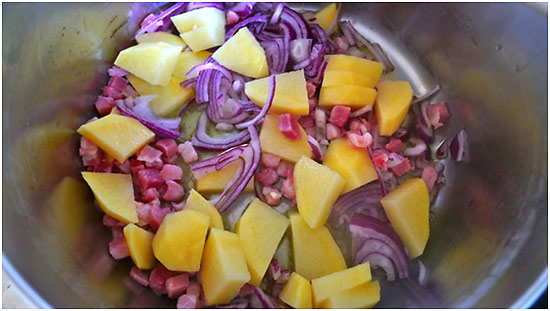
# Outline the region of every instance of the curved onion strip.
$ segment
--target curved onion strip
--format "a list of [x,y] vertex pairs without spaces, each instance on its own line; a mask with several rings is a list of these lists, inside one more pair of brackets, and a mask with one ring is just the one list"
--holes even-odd
[[341,224],[345,222],[350,222],[353,215],[360,212],[375,218],[383,222],[387,222],[387,218],[380,203],[380,201],[383,197],[379,186],[377,182],[373,181],[340,196],[333,205],[332,212],[334,216],[338,217],[338,222]]
[[267,97],[266,102],[262,108],[262,109],[253,119],[246,122],[237,124],[235,128],[240,129],[246,128],[250,126],[255,125],[261,121],[267,113],[272,105],[275,94],[276,86],[276,79],[275,75],[272,74],[269,78],[269,84],[268,93]]
[[459,162],[466,161],[468,160],[468,156],[469,156],[467,148],[467,137],[466,133],[463,128],[453,139],[450,144],[450,147],[449,147],[451,155],[452,160]]
[[271,24],[275,24],[279,22],[280,16],[285,5],[283,4],[285,3],[279,3],[276,7],[271,18],[269,22]]
[[222,169],[230,163],[237,159],[242,153],[244,147],[239,146],[234,148],[230,149],[223,153],[217,156],[207,159],[191,163],[190,166],[193,175],[196,180],[200,179],[204,176],[214,172]]
[[236,13],[242,19],[243,19],[249,16],[254,8],[255,2],[239,2],[234,5],[234,6],[230,8],[230,10]]
[[275,307],[271,299],[268,295],[264,293],[262,289],[258,287],[255,287],[254,292],[255,296],[257,297],[261,304],[263,309],[274,309]]
[[313,137],[311,135],[307,135],[307,140],[312,150],[312,152],[315,158],[321,161],[323,161],[324,156],[320,145],[318,141]]
[[352,118],[361,116],[368,112],[372,110],[372,106],[371,105],[367,105],[351,113],[349,117]]
[[406,156],[418,156],[425,152],[428,148],[426,144],[423,140],[413,137],[408,140],[416,146],[407,148],[402,153]]
[[[169,8],[163,11],[157,16],[151,18],[136,32],[134,38],[142,34],[149,32],[155,32],[161,29],[165,29],[169,23],[171,23],[170,17],[178,14],[183,11],[187,7],[187,3],[181,2],[175,4]],[[168,22],[166,21],[168,18]]]
[[206,114],[203,113],[197,125],[197,128],[192,138],[192,142],[193,146],[207,149],[216,150],[223,150],[242,144],[246,142],[250,139],[250,135],[247,131],[243,131],[237,134],[227,138],[221,138],[219,139],[210,137],[206,132],[206,127],[207,119]]
[[247,26],[251,24],[255,24],[259,25],[259,28],[252,27],[248,27],[251,32],[255,33],[259,32],[264,29],[266,22],[267,24],[267,18],[265,15],[261,14],[257,14],[244,20],[234,25],[231,29],[227,31],[225,38],[225,41],[229,40],[240,28]]

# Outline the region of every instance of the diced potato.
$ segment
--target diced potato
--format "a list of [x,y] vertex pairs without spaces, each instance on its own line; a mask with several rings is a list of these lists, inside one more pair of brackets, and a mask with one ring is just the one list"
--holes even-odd
[[315,228],[323,226],[328,218],[333,204],[341,193],[346,181],[336,172],[325,166],[303,156],[296,164],[294,168],[294,181],[298,211],[310,227]]
[[[288,113],[299,116],[309,114],[309,106],[307,93],[306,82],[303,69],[301,70],[289,72],[276,75],[276,83],[275,94],[272,105],[270,109],[271,112],[283,114]],[[269,78],[265,78],[255,80],[245,83],[245,94],[256,104],[263,107],[267,99],[269,84]]]
[[183,209],[184,210],[167,214],[156,233],[152,244],[155,257],[169,270],[193,272],[199,271],[202,257],[206,234],[207,234],[210,220],[209,216],[196,211]]
[[291,213],[289,216],[291,225],[295,272],[310,280],[314,279],[336,272],[341,271],[346,269],[346,263],[341,251],[332,236],[329,230],[324,226],[314,229],[312,229],[298,213]]
[[412,259],[422,255],[429,237],[429,214],[430,202],[428,190],[424,181],[420,178],[412,178],[402,183],[395,189],[382,198],[381,203],[393,227],[409,251],[409,257]]
[[[239,162],[233,162],[221,170],[209,174],[204,176],[196,181],[196,190],[201,193],[206,194],[211,193],[222,192],[227,186],[234,176],[239,166]],[[243,191],[248,192],[254,191],[254,178],[252,178]]]
[[194,97],[194,90],[191,88],[182,88],[179,83],[183,81],[175,77],[171,77],[169,84],[165,86],[159,86],[150,84],[143,80],[133,75],[129,75],[128,80],[140,95],[157,95],[149,104],[154,114],[160,117],[171,117],[177,114],[184,106],[188,102]]
[[319,308],[330,297],[337,294],[342,291],[348,290],[367,283],[371,281],[371,275],[370,264],[367,262],[342,271],[337,272],[312,280],[311,285],[312,285],[313,301],[315,308]]
[[217,304],[227,304],[238,295],[240,289],[250,278],[245,259],[238,236],[234,233],[213,228],[208,237],[204,250],[203,259],[200,272],[206,305],[211,306]]
[[139,227],[134,224],[129,224],[124,227],[123,231],[126,242],[127,243],[130,255],[134,263],[139,269],[144,270],[150,269],[154,268],[156,261],[153,253],[152,244],[154,234]]
[[82,176],[92,190],[101,209],[108,215],[124,223],[136,223],[138,220],[134,198],[134,190],[131,174],[94,173],[96,172],[81,172]]
[[307,134],[303,128],[298,124],[302,136],[300,140],[293,140],[288,138],[281,133],[279,129],[278,122],[279,116],[275,114],[268,114],[265,118],[259,135],[262,152],[270,153],[278,156],[287,161],[295,163],[302,157],[310,158],[313,156],[311,148],[307,140]]
[[289,224],[289,220],[269,206],[256,198],[248,207],[238,222],[235,227],[235,232],[239,237],[243,251],[251,277],[249,283],[255,286],[259,286],[263,278],[279,244]]
[[205,61],[212,53],[208,51],[193,52],[191,51],[185,51],[180,54],[172,75],[182,80],[186,80],[194,77],[187,77],[187,73],[196,65],[204,63]]
[[295,272],[292,273],[288,281],[285,285],[279,296],[281,300],[290,306],[296,309],[312,309],[312,296],[311,285],[309,281]]
[[377,84],[383,71],[384,67],[382,63],[365,59],[360,57],[341,54],[336,55],[329,55],[329,61],[327,65],[326,71],[338,70],[343,71],[349,71],[354,72],[361,75],[369,77],[374,84]]
[[354,288],[346,290],[330,296],[320,308],[334,309],[372,308],[380,301],[380,286],[378,281],[372,282],[366,283]]
[[375,114],[377,118],[378,128],[380,132],[380,135],[389,136],[393,134],[400,126],[403,122],[411,104],[413,92],[409,83],[405,81],[382,81],[377,85],[378,93],[375,106]]
[[328,31],[330,26],[336,18],[338,16],[336,16],[338,12],[338,6],[335,2],[325,7],[314,15],[314,19],[315,18],[313,22],[318,24],[326,31]]
[[154,85],[159,85],[166,86],[169,82],[182,47],[162,42],[156,42],[154,43],[145,43],[132,46],[120,52],[115,60],[114,64],[119,67]]
[[210,7],[189,11],[179,15],[171,17],[173,23],[180,34],[180,36],[191,49],[194,52],[196,52],[212,48],[223,44],[225,39],[225,27],[226,21],[224,12],[218,9]]
[[337,105],[341,105],[349,107],[353,110],[357,110],[366,106],[372,106],[375,101],[377,92],[373,89],[354,85],[346,85],[342,86],[322,87],[320,92],[319,101],[319,106],[326,108],[331,108]]
[[145,126],[138,121],[132,118],[113,114],[109,114],[95,121],[80,126],[77,132],[95,144],[104,151],[112,156],[121,163],[125,162],[127,159],[153,140],[155,134]]
[[200,212],[209,216],[210,220],[209,224],[209,228],[215,228],[223,230],[224,228],[222,218],[218,210],[208,201],[203,197],[196,191],[192,189],[186,201],[184,208]]
[[184,49],[186,46],[185,42],[179,37],[173,34],[167,32],[161,31],[156,31],[158,32],[146,33],[142,34],[135,38],[138,44],[149,43],[162,42],[178,46]]
[[245,26],[239,30],[214,53],[211,57],[221,65],[236,72],[252,78],[260,78],[265,77],[269,74],[267,61],[264,49],[262,47],[255,38],[253,34]]
[[378,82],[378,81],[369,76],[350,71],[336,70],[325,70],[323,78],[322,87],[343,86],[348,85],[352,85],[365,87],[370,88],[374,88]]
[[377,179],[377,175],[372,162],[367,152],[364,150],[357,149],[349,145],[346,138],[340,138],[331,141],[325,155],[323,164],[337,173],[344,178],[345,182],[343,193],[348,192],[372,181]]

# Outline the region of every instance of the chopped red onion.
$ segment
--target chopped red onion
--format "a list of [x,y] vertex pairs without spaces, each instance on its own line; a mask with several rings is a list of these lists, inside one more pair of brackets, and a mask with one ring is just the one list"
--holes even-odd
[[419,284],[423,286],[425,285],[427,280],[426,277],[426,269],[423,263],[420,260],[418,261],[419,265],[418,282]]
[[249,16],[254,8],[255,2],[237,2],[234,6],[229,9],[239,15],[240,18],[243,19]]
[[250,137],[248,131],[242,131],[230,137],[224,138],[213,138],[206,133],[206,127],[207,119],[206,114],[203,113],[200,118],[198,123],[195,132],[192,137],[192,144],[196,147],[214,150],[224,150],[244,143],[249,141]]
[[319,143],[316,139],[309,135],[307,136],[307,140],[312,150],[313,154],[315,158],[321,161],[323,161],[324,157],[321,147]]
[[332,210],[333,217],[337,217],[339,225],[345,222],[350,222],[353,215],[357,213],[361,213],[375,218],[383,222],[387,222],[388,221],[380,201],[383,196],[379,186],[375,180],[340,196],[334,204]]
[[148,32],[155,32],[161,30],[167,29],[167,28],[171,23],[171,17],[181,13],[187,7],[187,3],[181,2],[175,4],[167,9],[163,11],[157,16],[153,16],[142,23],[141,28],[135,33],[135,37]]
[[326,135],[325,131],[326,127],[326,112],[323,108],[317,107],[315,109],[315,122],[317,130],[317,138],[316,136],[317,141],[326,140]]
[[418,156],[426,151],[428,147],[427,147],[426,143],[423,140],[413,137],[408,141],[416,145],[414,147],[410,147],[405,149],[403,153],[406,156]]
[[453,139],[450,144],[450,151],[452,160],[459,162],[466,161],[467,161],[469,156],[467,148],[467,135],[463,128]]
[[232,28],[226,32],[225,41],[229,40],[240,28],[246,27],[252,32],[257,34],[264,28],[267,22],[267,17],[262,14],[257,14],[253,16],[248,18],[247,18],[236,24]]
[[276,7],[271,18],[269,22],[270,24],[274,24],[278,23],[279,20],[283,9],[285,5],[283,4],[285,3],[279,3]]
[[309,30],[308,25],[300,14],[286,6],[283,7],[280,17],[280,23],[279,21],[280,26],[284,25],[288,27],[290,31],[289,36],[290,36],[290,40],[297,39],[305,38],[309,38]]
[[372,106],[371,105],[367,105],[351,113],[349,117],[351,117],[349,118],[359,117],[372,110]]
[[253,119],[246,122],[240,123],[235,126],[238,129],[248,128],[247,127],[255,125],[261,121],[265,116],[269,110],[272,105],[275,94],[276,86],[276,78],[273,74],[269,77],[269,81],[268,92],[266,102],[259,113]]
[[259,287],[255,287],[254,295],[252,296],[251,301],[251,306],[254,296],[259,302],[260,308],[267,309],[274,309],[275,307],[270,297]]
[[290,56],[291,60],[295,63],[299,63],[309,58],[309,54],[311,50],[312,44],[312,40],[310,39],[297,39],[290,41]]
[[281,276],[281,269],[279,264],[277,260],[275,259],[273,259],[270,264],[269,269],[271,275],[274,281],[278,280]]
[[249,300],[244,298],[239,298],[241,299],[236,299],[231,302],[230,304],[224,305],[218,305],[214,306],[214,308],[219,309],[246,309],[249,305]]

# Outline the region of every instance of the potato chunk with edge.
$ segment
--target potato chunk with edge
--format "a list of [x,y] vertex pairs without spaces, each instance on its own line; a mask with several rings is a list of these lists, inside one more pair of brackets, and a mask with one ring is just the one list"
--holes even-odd
[[374,281],[343,291],[331,296],[322,304],[321,308],[338,309],[365,308],[372,308],[380,301],[380,286],[378,281]]
[[317,308],[321,306],[327,298],[339,292],[344,291],[369,282],[371,281],[371,275],[370,264],[368,262],[337,272],[312,280],[312,286],[314,306]]
[[196,191],[192,189],[189,196],[186,201],[184,209],[187,209],[197,211],[202,213],[208,215],[210,219],[209,226],[211,228],[215,228],[223,230],[224,228],[222,218],[218,210],[208,201],[203,197]]
[[413,92],[409,83],[405,81],[384,81],[379,83],[377,87],[378,92],[374,108],[377,121],[379,127],[380,135],[389,136],[393,134],[401,125],[403,122],[411,104]]
[[123,231],[126,242],[127,243],[130,255],[134,263],[139,269],[144,270],[151,269],[155,266],[156,260],[153,253],[152,245],[152,241],[154,237],[154,234],[139,227],[134,224],[129,224],[124,227]]
[[275,114],[269,114],[265,117],[259,137],[262,151],[268,153],[278,156],[284,160],[295,163],[302,157],[311,158],[313,154],[310,146],[307,140],[307,134],[303,128],[298,124],[299,129],[301,133],[301,139],[297,140],[293,140],[288,138],[281,133],[279,129],[279,116]]
[[294,308],[299,309],[312,309],[312,296],[311,285],[309,281],[295,272],[292,272],[290,277],[279,296],[282,301]]

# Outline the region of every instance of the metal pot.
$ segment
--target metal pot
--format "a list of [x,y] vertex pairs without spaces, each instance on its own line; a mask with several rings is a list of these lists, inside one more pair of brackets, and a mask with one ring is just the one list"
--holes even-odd
[[[343,8],[343,18],[352,20],[364,35],[380,43],[398,68],[391,78],[411,81],[416,94],[423,94],[438,82],[444,86],[437,98],[448,100],[453,119],[438,132],[438,141],[465,127],[470,136],[471,161],[467,163],[445,162],[447,183],[434,205],[430,239],[422,259],[428,271],[428,284],[420,286],[412,279],[383,285],[381,307],[528,307],[547,286],[548,225],[547,220],[547,52],[547,5],[505,4],[374,4],[346,3]],[[94,113],[93,103],[107,79],[106,70],[120,49],[130,45],[131,35],[145,14],[159,5],[122,3],[112,4],[90,3],[3,3],[3,268],[36,305],[42,307],[160,307],[173,305],[127,280],[130,265],[112,262],[105,250],[110,236],[101,226],[101,216],[94,210],[92,196],[79,178],[78,137],[74,130]],[[306,8],[319,8],[318,4],[307,4]]]

